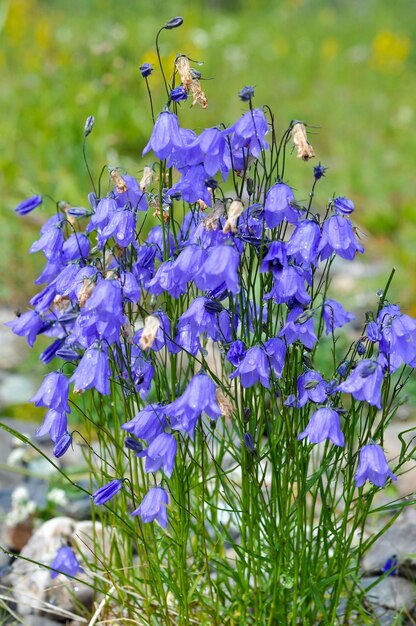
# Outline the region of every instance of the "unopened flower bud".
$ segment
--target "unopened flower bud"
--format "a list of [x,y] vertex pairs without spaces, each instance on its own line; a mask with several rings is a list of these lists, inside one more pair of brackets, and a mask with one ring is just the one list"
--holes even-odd
[[143,174],[139,184],[141,191],[145,192],[148,188],[152,182],[153,174],[154,173],[152,168],[148,166],[145,166],[143,170]]
[[297,149],[297,156],[303,160],[306,161],[316,156],[312,147],[309,143],[307,139],[306,129],[303,123],[298,122],[293,125],[292,130],[292,139],[294,144]]
[[226,234],[231,231],[235,233],[237,230],[236,225],[238,219],[243,212],[244,211],[244,207],[243,203],[239,200],[233,200],[230,205],[228,211],[228,217],[223,229],[223,233]]
[[178,102],[183,100],[187,100],[188,94],[185,88],[181,85],[170,91],[170,99],[174,102]]
[[143,78],[147,78],[153,72],[153,68],[151,64],[149,63],[143,63],[139,68],[140,71]]
[[243,441],[245,446],[250,453],[255,454],[256,450],[254,441],[253,437],[250,433],[246,432],[243,435]]
[[254,96],[254,87],[252,86],[246,86],[238,93],[239,98],[243,101],[251,101],[251,100]]
[[86,120],[84,127],[84,137],[87,137],[92,131],[94,124],[95,120],[94,116],[88,116],[88,117]]
[[168,30],[180,27],[183,23],[183,19],[180,15],[169,20],[168,23],[163,27]]
[[151,348],[154,342],[156,334],[161,324],[159,317],[151,315],[145,319],[143,331],[139,343],[140,347],[144,350]]

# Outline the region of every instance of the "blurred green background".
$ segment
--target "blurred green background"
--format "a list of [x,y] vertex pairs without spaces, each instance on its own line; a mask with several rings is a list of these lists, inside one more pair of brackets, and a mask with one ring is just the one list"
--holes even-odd
[[[318,160],[329,168],[318,195],[323,203],[334,194],[349,196],[356,204],[355,220],[364,232],[363,239],[371,263],[381,260],[399,267],[393,293],[404,305],[416,300],[415,244],[416,240],[416,178],[414,174],[416,155],[415,110],[416,78],[416,2],[412,0],[331,0],[239,0],[175,0],[169,3],[164,0],[0,0],[0,63],[1,85],[0,181],[2,192],[0,223],[0,251],[4,270],[0,287],[0,304],[24,308],[28,298],[36,291],[33,281],[43,267],[42,255],[28,256],[27,250],[45,216],[53,213],[54,203],[46,198],[46,208],[19,219],[12,210],[23,199],[37,193],[85,206],[90,187],[82,156],[82,132],[86,116],[95,115],[96,123],[88,144],[89,163],[96,178],[104,164],[115,165],[135,176],[143,166],[140,154],[152,129],[145,85],[137,69],[142,62],[156,63],[153,39],[158,28],[176,14],[184,17],[183,27],[161,34],[161,50],[168,69],[178,51],[205,63],[200,69],[207,80],[203,85],[210,103],[206,111],[182,105],[181,123],[197,130],[223,122],[231,125],[245,109],[236,94],[245,85],[255,85],[255,106],[267,103],[274,110],[279,130],[284,131],[291,119],[301,119],[316,127],[311,138]],[[301,162],[292,155],[287,173],[288,182],[295,186],[298,199],[306,199],[312,178],[312,166]],[[165,104],[159,71],[150,77],[157,112]]]

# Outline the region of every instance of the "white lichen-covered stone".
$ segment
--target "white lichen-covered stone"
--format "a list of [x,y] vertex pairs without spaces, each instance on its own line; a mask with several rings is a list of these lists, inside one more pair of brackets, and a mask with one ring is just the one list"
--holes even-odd
[[[9,578],[19,614],[24,615],[50,613],[52,607],[56,607],[56,616],[64,617],[64,611],[73,612],[80,603],[87,606],[91,604],[93,592],[90,586],[92,582],[85,561],[92,560],[94,552],[99,552],[98,545],[102,543],[102,534],[103,530],[100,523],[93,524],[89,521],[78,522],[68,517],[58,517],[47,521],[37,529],[21,552],[20,557],[14,562]],[[69,545],[74,551],[83,570],[76,580],[62,574],[53,579],[49,568],[59,549],[62,545]],[[82,584],[83,579],[88,584]]]

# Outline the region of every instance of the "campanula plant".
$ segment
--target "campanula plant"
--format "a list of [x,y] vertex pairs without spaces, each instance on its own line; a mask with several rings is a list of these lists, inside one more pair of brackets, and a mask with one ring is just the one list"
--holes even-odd
[[[409,445],[394,459],[383,448],[383,432],[397,410],[404,381],[416,361],[416,321],[387,299],[390,279],[371,312],[361,321],[331,289],[331,266],[336,257],[349,264],[365,251],[352,221],[354,202],[342,196],[319,199],[319,182],[327,173],[325,166],[311,162],[315,155],[305,122],[294,120],[279,130],[270,109],[255,102],[255,88],[244,86],[235,102],[245,109],[236,120],[219,120],[216,127],[189,129],[182,127],[180,107],[207,107],[202,73],[187,55],[177,54],[170,80],[160,55],[159,37],[183,24],[178,16],[159,29],[156,40],[159,69],[146,62],[139,67],[149,97],[153,126],[138,158],[140,181],[117,166],[108,167],[108,187],[90,175],[92,189],[85,189],[86,208],[59,201],[29,252],[44,254],[46,267],[36,282],[43,289],[31,299],[31,308],[7,325],[32,346],[41,333],[51,338],[51,345],[41,356],[49,371],[32,401],[47,412],[38,434],[51,436],[55,458],[63,457],[72,446],[82,448],[88,467],[93,520],[101,519],[112,532],[110,545],[101,546],[98,535],[93,553],[87,559],[97,587],[97,603],[105,593],[101,617],[140,624],[346,624],[363,609],[359,561],[375,539],[364,531],[378,490],[395,482],[412,451]],[[311,188],[308,198],[285,179],[285,163],[297,156],[299,167],[310,168]],[[69,549],[62,547],[51,565],[53,571],[76,576],[79,562]],[[46,197],[38,195],[20,203],[15,212],[45,211]],[[94,117],[85,123],[83,148],[94,136]],[[337,338],[349,327],[350,348],[343,353]],[[166,93],[151,89],[155,73],[159,71]]]

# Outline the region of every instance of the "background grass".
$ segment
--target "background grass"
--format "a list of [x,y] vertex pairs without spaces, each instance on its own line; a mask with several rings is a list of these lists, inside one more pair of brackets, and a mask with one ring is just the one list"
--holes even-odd
[[[42,219],[35,213],[23,219],[13,213],[14,205],[34,193],[49,194],[55,200],[65,199],[76,205],[85,205],[90,187],[81,153],[82,129],[87,116],[93,114],[97,122],[88,144],[89,161],[96,177],[104,164],[116,165],[134,175],[144,166],[139,155],[152,129],[146,91],[137,67],[144,61],[155,63],[154,38],[157,29],[175,14],[184,16],[182,28],[162,34],[162,56],[172,61],[178,51],[204,62],[202,71],[210,107],[204,111],[182,106],[182,123],[197,130],[221,122],[232,123],[244,109],[236,94],[246,83],[256,86],[255,105],[269,104],[276,116],[278,126],[282,131],[292,119],[302,119],[314,126],[312,139],[318,159],[329,168],[320,191],[323,202],[334,194],[350,196],[356,204],[355,219],[367,234],[363,241],[372,260],[381,259],[400,267],[394,289],[395,296],[407,304],[416,299],[416,277],[414,261],[416,179],[413,172],[416,149],[414,98],[416,91],[416,4],[411,0],[397,0],[393,3],[381,0],[312,0],[190,1],[70,0],[0,0],[0,57],[1,87],[0,180],[2,195],[0,221],[0,251],[5,271],[0,289],[0,302],[25,308],[28,296],[34,293],[33,279],[43,267],[42,255],[28,256],[27,250],[46,212],[53,212],[53,202],[47,200]],[[311,166],[292,159],[287,174],[301,200],[307,196],[311,178]],[[157,112],[165,104],[159,71],[150,78]]]

